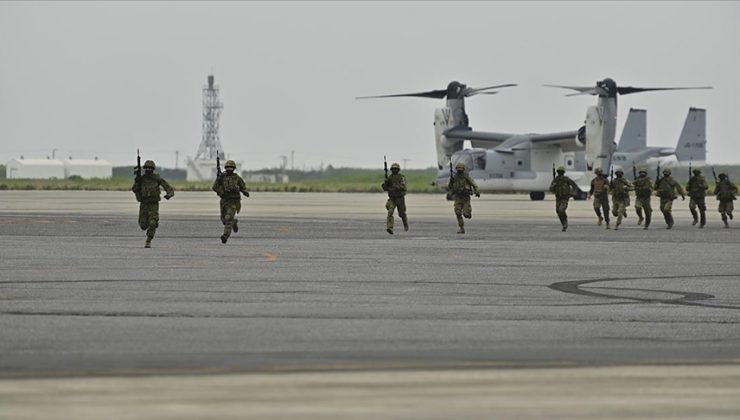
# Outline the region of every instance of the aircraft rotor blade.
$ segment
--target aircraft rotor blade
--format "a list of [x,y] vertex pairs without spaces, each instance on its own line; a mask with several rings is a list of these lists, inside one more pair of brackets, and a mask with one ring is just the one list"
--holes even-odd
[[[467,97],[475,95],[481,93],[485,93],[484,91],[490,90],[493,89],[498,89],[508,87],[517,86],[517,84],[504,84],[500,85],[492,86],[480,88],[466,88],[465,92],[465,96]],[[491,94],[496,93],[495,91]]]
[[568,89],[574,90],[580,92],[576,94],[569,94],[565,96],[589,95],[605,95],[606,91],[600,87],[594,86],[585,87],[581,86],[574,86],[552,85],[542,85],[548,87],[552,87]]
[[708,86],[702,87],[677,87],[655,88],[644,88],[628,86],[623,87],[618,87],[617,90],[619,94],[623,95],[642,92],[651,91],[677,90],[682,90],[705,89],[711,89],[713,88]]
[[384,98],[395,97],[420,97],[440,99],[444,98],[448,94],[446,89],[441,90],[436,90],[424,92],[403,94],[397,94],[374,96],[370,96],[356,97],[356,99]]

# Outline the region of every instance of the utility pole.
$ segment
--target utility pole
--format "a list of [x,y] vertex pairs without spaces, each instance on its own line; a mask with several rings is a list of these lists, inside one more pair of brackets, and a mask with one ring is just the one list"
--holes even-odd
[[175,153],[175,159],[176,157],[175,165],[175,169],[178,169],[179,157],[179,150],[176,150]]
[[403,164],[403,169],[405,172],[406,168],[406,165],[407,161],[412,160],[407,158],[402,158]]
[[294,170],[294,155],[295,151],[293,150],[291,150],[291,170]]
[[52,159],[55,159],[55,154],[58,149],[52,149]]

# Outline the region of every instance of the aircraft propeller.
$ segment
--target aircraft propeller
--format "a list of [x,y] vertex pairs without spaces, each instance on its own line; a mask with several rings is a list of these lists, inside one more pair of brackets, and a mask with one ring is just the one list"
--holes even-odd
[[677,90],[704,89],[713,89],[709,86],[699,87],[646,87],[618,86],[613,79],[607,78],[596,82],[596,86],[589,86],[585,87],[581,86],[547,85],[542,86],[569,89],[577,91],[579,93],[569,94],[565,96],[590,95],[595,95],[613,97],[618,94],[622,95],[652,91]]
[[490,90],[514,86],[518,86],[515,84],[506,84],[491,86],[480,88],[473,88],[459,82],[454,81],[449,83],[446,89],[433,90],[429,91],[413,93],[357,97],[356,99],[382,98],[393,97],[420,97],[440,99],[447,97],[447,99],[460,99],[480,94],[486,94],[491,95],[499,92]]

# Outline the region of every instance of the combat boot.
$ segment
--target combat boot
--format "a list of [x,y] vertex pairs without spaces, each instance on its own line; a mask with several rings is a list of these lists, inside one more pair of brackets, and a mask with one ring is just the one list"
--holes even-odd
[[146,239],[144,247],[147,248],[151,248],[151,243],[152,239],[147,237],[147,239]]
[[728,212],[727,214],[730,220],[733,220],[733,216],[732,212]]
[[695,217],[692,223],[692,226],[694,226],[698,223],[698,219],[696,218]]
[[606,223],[606,230],[609,230],[610,228],[610,224],[608,223]]
[[234,233],[238,232],[238,220],[235,218],[233,222],[232,228]]
[[404,228],[404,231],[408,231],[409,230],[409,226],[407,217],[403,217],[402,220]]
[[464,227],[460,226],[459,230],[456,232],[459,234],[464,234],[465,232],[465,231]]
[[598,218],[597,225],[600,226],[602,225],[603,219],[601,216],[598,216]]
[[727,220],[725,220],[723,221],[724,225],[725,228],[729,228],[729,224]]
[[394,234],[394,233],[392,228],[388,228],[386,229],[387,233],[388,233],[392,235]]
[[621,223],[619,222],[618,221],[615,225],[614,231],[619,230],[619,227]]
[[642,225],[644,219],[641,217],[639,217],[637,224],[638,226]]
[[638,216],[638,220],[637,224],[638,226],[641,225],[644,219],[643,216],[642,211],[641,209],[637,209],[636,212]]
[[221,237],[220,238],[222,243],[225,244],[227,242],[228,238],[229,237],[225,235],[221,235]]

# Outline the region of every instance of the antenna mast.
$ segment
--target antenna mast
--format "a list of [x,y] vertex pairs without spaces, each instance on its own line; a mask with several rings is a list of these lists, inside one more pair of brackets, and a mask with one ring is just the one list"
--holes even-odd
[[200,144],[194,160],[216,160],[217,154],[220,159],[225,157],[223,148],[220,142],[219,133],[220,116],[223,106],[220,97],[219,87],[214,84],[215,80],[214,75],[209,75],[207,79],[208,84],[203,87],[203,97],[202,101],[203,105],[202,116],[202,140]]

